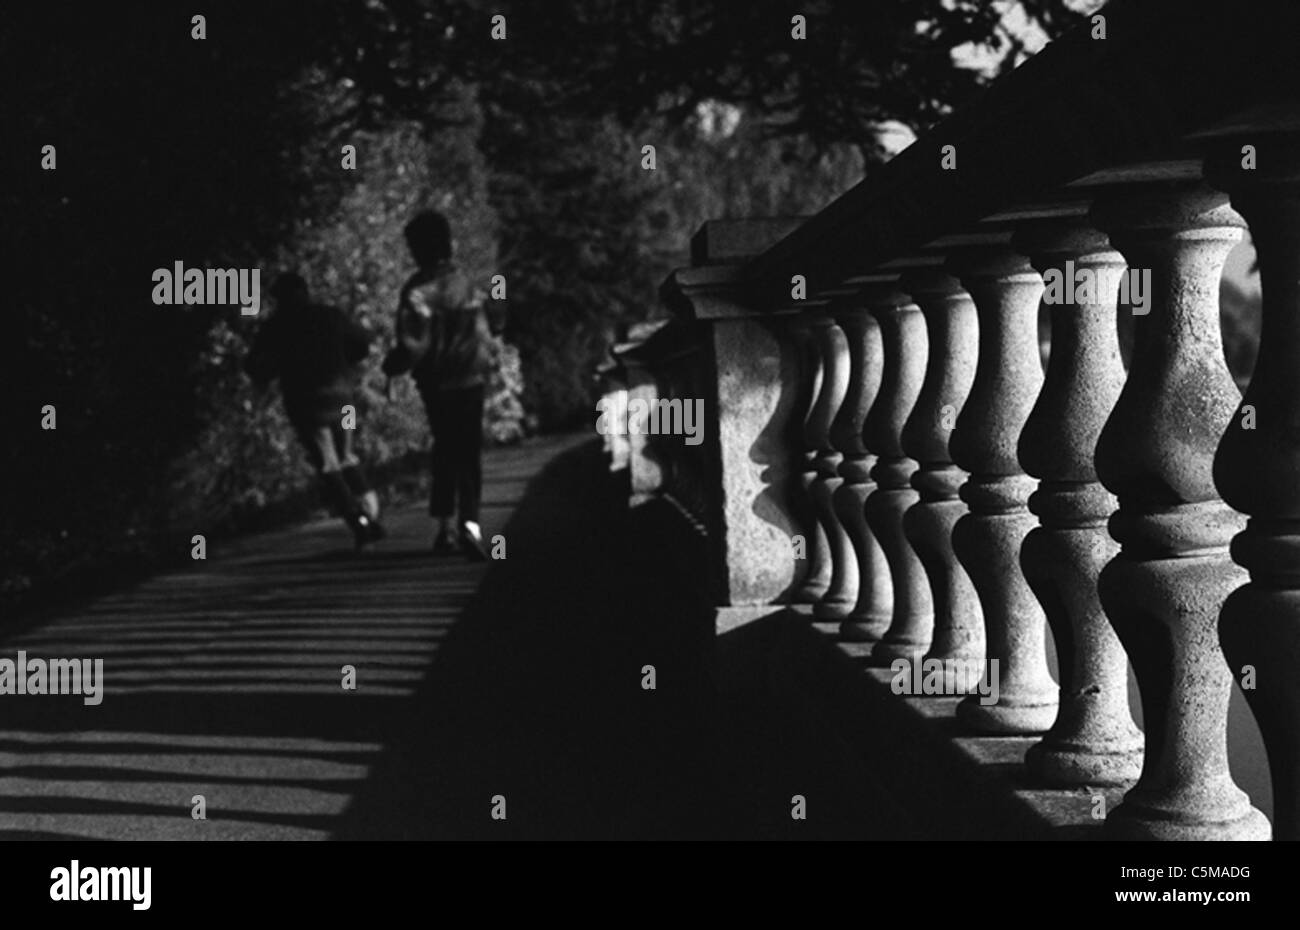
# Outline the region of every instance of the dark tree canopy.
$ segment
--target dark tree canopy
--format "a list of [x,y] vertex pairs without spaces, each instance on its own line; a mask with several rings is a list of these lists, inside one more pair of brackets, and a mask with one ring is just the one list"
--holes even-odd
[[[547,83],[552,93],[542,104],[549,112],[588,117],[613,113],[629,125],[649,113],[662,113],[679,123],[702,100],[715,99],[742,105],[763,116],[772,132],[807,137],[820,146],[844,142],[874,151],[876,125],[894,119],[917,129],[931,124],[968,98],[982,83],[979,73],[953,66],[952,50],[972,42],[1000,51],[1005,68],[1016,64],[1022,40],[1003,26],[1004,7],[982,0],[814,0],[793,5],[785,0],[575,0],[563,4],[518,0],[487,5],[470,0],[433,4],[395,1],[335,9],[336,34],[356,41],[326,51],[336,75],[354,83],[357,93],[352,110],[359,119],[375,119],[376,108],[427,119],[431,98],[453,75],[484,84],[529,78]],[[1020,0],[1025,15],[1053,37],[1084,20],[1066,0]],[[508,41],[489,39],[488,16],[505,15]],[[794,15],[803,16],[806,39],[793,39]]]
[[[981,75],[952,66],[952,49],[972,41],[999,44],[1013,60],[1016,51],[989,2],[930,0],[780,3],[770,0],[279,0],[269,3],[210,0],[198,10],[168,2],[65,5],[57,1],[10,8],[0,38],[13,174],[0,196],[6,215],[4,251],[10,262],[3,396],[24,419],[49,403],[59,408],[59,430],[39,443],[10,442],[0,456],[7,483],[0,505],[0,538],[24,541],[0,577],[0,598],[54,565],[101,561],[114,550],[148,551],[143,541],[171,527],[178,497],[212,496],[218,510],[253,480],[260,463],[290,461],[264,402],[252,396],[236,364],[246,335],[221,308],[158,308],[149,303],[150,271],[179,260],[189,267],[273,267],[286,244],[328,230],[320,264],[341,272],[336,294],[387,326],[388,307],[374,297],[401,280],[400,225],[415,174],[435,172],[478,263],[490,262],[511,281],[511,339],[522,353],[526,402],[543,426],[577,426],[591,416],[589,369],[622,327],[654,312],[657,280],[684,257],[689,233],[708,216],[815,210],[858,178],[878,152],[875,127],[890,119],[921,129],[979,90]],[[744,118],[734,134],[703,131],[695,109],[703,100],[731,103]],[[1023,0],[1023,7],[1053,35],[1076,20],[1063,0]],[[364,150],[366,171],[338,171],[339,145],[354,141]],[[375,441],[396,454],[408,435],[381,418]],[[659,148],[660,171],[640,171],[639,148],[649,140]],[[58,170],[39,170],[44,145],[57,147]],[[206,40],[191,40],[191,16],[206,17]],[[794,13],[806,16],[806,40],[791,38]],[[495,14],[506,16],[507,40],[490,37]],[[60,487],[58,496],[30,494],[38,486]],[[174,476],[178,464],[211,473]]]

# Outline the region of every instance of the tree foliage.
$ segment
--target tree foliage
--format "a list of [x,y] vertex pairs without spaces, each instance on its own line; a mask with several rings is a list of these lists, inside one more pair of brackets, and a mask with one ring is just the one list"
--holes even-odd
[[[707,217],[815,211],[883,156],[875,132],[890,119],[921,129],[976,92],[984,76],[952,66],[952,50],[970,42],[996,44],[1013,59],[1016,45],[1000,32],[997,5],[965,0],[776,3],[772,0],[493,0],[281,0],[268,4],[211,0],[199,11],[167,2],[100,5],[23,4],[7,11],[0,52],[9,67],[13,174],[0,195],[7,216],[2,246],[15,267],[7,297],[18,334],[4,342],[4,396],[22,437],[0,451],[6,482],[0,505],[0,537],[9,549],[0,591],[21,591],[45,577],[117,554],[145,560],[189,533],[297,492],[309,478],[286,434],[276,403],[254,392],[237,368],[252,329],[228,307],[156,307],[150,301],[152,270],[181,260],[187,267],[302,268],[322,299],[344,306],[384,336],[405,267],[400,225],[416,206],[442,206],[452,217],[471,276],[506,275],[512,320],[504,343],[489,409],[500,438],[516,437],[527,414],[546,427],[584,423],[591,414],[589,367],[630,322],[654,315],[656,284],[685,257],[689,235]],[[427,441],[413,396],[383,403],[374,370],[367,375],[369,453],[392,458]],[[1073,21],[1064,0],[1023,0],[1022,6],[1054,33]],[[359,171],[339,171],[339,148],[357,144]],[[36,433],[42,406],[58,409],[58,430]],[[39,170],[43,145],[57,147],[57,171]],[[793,13],[807,17],[807,39],[791,39]],[[645,144],[657,146],[657,170],[640,168]],[[490,38],[494,14],[506,16],[507,39]],[[206,16],[206,39],[190,38],[195,12]]]

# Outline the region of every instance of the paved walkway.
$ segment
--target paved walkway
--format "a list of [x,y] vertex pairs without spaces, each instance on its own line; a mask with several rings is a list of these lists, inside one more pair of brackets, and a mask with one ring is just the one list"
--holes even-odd
[[[216,545],[191,572],[166,574],[0,640],[0,656],[103,658],[106,687],[102,704],[86,707],[79,696],[0,696],[0,838],[337,839],[574,838],[807,838],[897,834],[894,804],[855,784],[847,794],[826,778],[846,763],[830,731],[759,696],[719,697],[708,674],[713,622],[704,586],[705,544],[666,503],[626,509],[626,489],[610,479],[596,440],[586,435],[490,452],[485,463],[485,532],[506,538],[506,559],[482,564],[430,557],[430,521],[416,505],[388,513],[389,540],[358,557],[334,519]],[[791,820],[791,797],[809,797],[808,821]],[[657,689],[642,689],[643,666],[655,665]],[[341,687],[344,665],[356,667],[356,691]],[[206,799],[206,821],[191,817],[196,794]],[[495,797],[505,798],[506,820],[492,819]]]
[[[342,525],[330,519],[209,548],[209,558],[190,571],[163,575],[0,642],[0,656],[103,658],[106,684],[102,704],[87,707],[79,696],[0,696],[0,837],[321,839],[330,836],[411,706],[451,627],[462,614],[490,566],[429,557],[430,524],[420,507],[409,506],[388,516],[391,535],[380,547],[357,556]],[[549,459],[575,443],[571,438],[492,452],[486,461],[484,522],[489,534],[503,530],[528,481]],[[356,667],[356,691],[343,690],[341,667]],[[206,798],[207,821],[191,817],[193,796]]]

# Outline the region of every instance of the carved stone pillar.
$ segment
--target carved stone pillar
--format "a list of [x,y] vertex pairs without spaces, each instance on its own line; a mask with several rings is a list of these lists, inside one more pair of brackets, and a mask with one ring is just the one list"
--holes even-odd
[[1074,220],[1022,225],[1013,243],[1049,281],[1044,297],[1051,317],[1051,353],[1044,385],[1019,439],[1019,459],[1026,472],[1042,481],[1028,502],[1042,524],[1026,535],[1020,554],[1025,577],[1042,605],[1055,638],[1060,676],[1060,704],[1057,719],[1041,742],[1030,748],[1025,761],[1036,778],[1056,786],[1125,784],[1136,780],[1141,770],[1143,739],[1128,709],[1128,659],[1103,610],[1096,589],[1101,568],[1119,551],[1105,528],[1116,501],[1097,480],[1094,458],[1097,440],[1126,380],[1116,330],[1117,286],[1126,264],[1102,234]]
[[1131,660],[1141,692],[1145,727],[1145,755],[1141,778],[1107,819],[1107,827],[1116,837],[1148,839],[1240,839],[1268,837],[1269,823],[1231,779],[1226,750],[1226,719],[1232,678],[1218,644],[1216,624],[1225,595],[1245,580],[1245,573],[1228,559],[1226,546],[1244,520],[1219,499],[1212,478],[1212,454],[1240,399],[1224,361],[1218,315],[1218,292],[1223,261],[1241,235],[1242,219],[1226,204],[1226,195],[1200,188],[1116,196],[1094,205],[1092,218],[1128,260],[1130,283],[1149,284],[1144,313],[1136,316],[1135,342],[1129,377],[1099,439],[1096,462],[1099,479],[1118,497],[1119,508],[1110,521],[1111,532],[1123,549],[1101,572],[1099,590],[1102,603]]
[[821,389],[808,420],[807,431],[809,445],[815,452],[813,463],[817,475],[810,489],[820,525],[827,541],[831,567],[831,576],[828,588],[814,606],[813,615],[820,619],[841,619],[848,615],[856,604],[858,591],[858,565],[852,543],[836,511],[834,496],[844,482],[838,472],[843,456],[832,444],[831,428],[848,391],[850,372],[849,348],[845,334],[832,317],[819,310],[812,321],[813,337],[821,358]]
[[1020,545],[1034,521],[1025,506],[1035,482],[1022,471],[1016,452],[1017,442],[1043,382],[1037,339],[1037,314],[1043,281],[1024,258],[1004,248],[969,249],[948,262],[973,297],[979,317],[979,359],[974,383],[949,444],[954,461],[971,473],[960,494],[971,510],[954,528],[953,547],[979,593],[984,615],[988,670],[997,662],[999,691],[996,702],[985,704],[978,695],[970,695],[958,706],[958,719],[973,732],[992,734],[1045,732],[1057,716],[1057,688],[1046,667],[1045,617],[1024,577],[1019,562]]
[[609,470],[613,473],[629,469],[631,451],[629,437],[626,430],[626,414],[629,399],[625,368],[620,364],[610,370],[605,376],[605,388],[602,399],[605,409],[614,413],[604,438],[604,445],[609,457]]
[[1229,422],[1216,454],[1214,476],[1225,501],[1250,516],[1245,530],[1231,542],[1232,558],[1250,572],[1250,581],[1229,595],[1220,614],[1219,636],[1232,673],[1238,677],[1258,723],[1268,756],[1274,796],[1274,837],[1283,840],[1300,840],[1300,487],[1300,140],[1293,137],[1249,141],[1258,144],[1258,168],[1242,170],[1240,145],[1230,146],[1224,158],[1207,164],[1209,180],[1231,193],[1233,205],[1249,222],[1260,268],[1263,308],[1260,350],[1245,400]]
[[863,295],[881,330],[884,359],[881,388],[864,426],[865,443],[879,457],[870,475],[878,485],[865,504],[867,521],[885,554],[889,566],[893,592],[893,608],[890,626],[872,651],[872,663],[887,666],[896,658],[912,659],[923,655],[930,645],[934,616],[933,607],[922,564],[904,535],[903,516],[919,497],[909,482],[918,465],[902,449],[902,430],[919,394],[926,366],[928,343],[923,320],[917,307],[891,284],[868,288]]
[[866,521],[865,503],[877,487],[870,474],[878,458],[870,452],[863,438],[864,422],[880,390],[883,361],[883,347],[879,324],[859,298],[841,303],[836,309],[835,317],[847,341],[849,357],[849,377],[848,390],[831,429],[832,444],[844,455],[838,470],[843,483],[836,492],[834,500],[836,511],[856,554],[859,581],[857,602],[841,623],[841,636],[856,641],[875,641],[887,630],[892,612],[893,594],[885,555]]
[[661,292],[678,317],[692,322],[706,360],[700,381],[705,419],[700,435],[700,481],[709,491],[704,518],[708,531],[710,592],[715,604],[715,631],[719,637],[759,619],[779,614],[803,567],[792,551],[791,538],[804,530],[792,513],[790,489],[795,470],[802,465],[801,449],[790,446],[808,411],[798,403],[806,370],[800,363],[785,318],[757,309],[747,296],[737,265],[707,265],[676,271],[665,284]]
[[[652,499],[658,495],[664,483],[666,466],[654,441],[657,437],[651,435],[643,422],[641,428],[629,433],[630,491],[629,506],[638,506]],[[628,395],[629,403],[645,404],[645,410],[652,410],[660,397],[660,388],[656,375],[642,360],[626,355],[625,362],[629,382]]]
[[952,528],[969,509],[959,498],[959,490],[969,476],[952,462],[948,440],[972,386],[977,364],[978,326],[974,304],[957,279],[937,268],[908,273],[899,285],[914,297],[924,317],[928,335],[929,355],[923,386],[902,433],[903,450],[920,464],[910,481],[920,498],[905,514],[904,530],[928,575],[935,615],[932,641],[926,659],[959,660],[963,666],[944,665],[945,694],[964,693],[975,685],[979,677],[964,670],[984,661],[984,629],[982,613],[976,591],[952,548]]
[[798,359],[795,401],[794,438],[798,445],[794,482],[793,507],[804,541],[804,572],[788,598],[795,604],[816,604],[824,595],[831,585],[832,565],[828,540],[819,517],[814,497],[814,485],[818,479],[816,438],[811,428],[812,415],[820,395],[823,378],[822,353],[809,318],[799,314],[784,317],[779,324],[793,341]]

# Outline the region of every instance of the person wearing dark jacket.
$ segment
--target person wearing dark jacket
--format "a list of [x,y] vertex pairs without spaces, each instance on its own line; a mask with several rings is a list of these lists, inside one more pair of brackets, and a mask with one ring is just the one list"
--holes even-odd
[[[401,289],[395,326],[396,345],[385,359],[384,370],[390,377],[408,372],[413,376],[426,410],[433,439],[430,515],[440,523],[433,543],[436,555],[460,551],[473,560],[486,559],[480,520],[484,392],[492,364],[490,341],[493,329],[481,298],[452,260],[452,240],[449,224],[443,215],[427,210],[414,217],[404,229],[408,247],[418,267]],[[453,511],[458,510],[458,524],[453,524]]]
[[[356,405],[355,368],[368,355],[371,335],[339,308],[312,303],[305,280],[295,273],[281,275],[270,290],[278,308],[259,331],[244,366],[255,382],[265,385],[278,377],[287,415],[319,478],[326,498],[352,529],[357,549],[384,536],[377,496],[371,488],[353,448],[353,428],[345,428],[345,419],[354,419]],[[354,408],[350,418],[343,408],[349,404]]]

